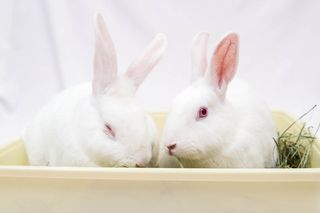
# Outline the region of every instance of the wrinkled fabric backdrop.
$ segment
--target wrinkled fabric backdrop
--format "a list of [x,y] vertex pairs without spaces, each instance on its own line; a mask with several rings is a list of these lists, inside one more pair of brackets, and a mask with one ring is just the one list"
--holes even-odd
[[[142,105],[149,111],[167,111],[174,96],[190,83],[190,44],[193,37],[199,31],[209,31],[212,35],[210,42],[211,51],[218,40],[228,32],[233,31],[240,33],[240,60],[237,76],[250,83],[266,100],[271,108],[284,110],[296,116],[300,115],[316,104],[320,103],[320,1],[301,1],[297,0],[267,1],[242,0],[232,1],[198,1],[166,0],[158,1],[136,0],[117,0],[73,1],[14,0],[14,1],[0,1],[0,145],[18,137],[27,121],[55,94],[65,88],[91,79],[94,41],[93,26],[93,16],[97,10],[103,14],[116,46],[120,72],[124,72],[130,63],[150,41],[156,33],[162,32],[168,35],[169,45],[164,58],[140,88],[137,95]],[[320,120],[319,109],[306,120],[315,124]]]

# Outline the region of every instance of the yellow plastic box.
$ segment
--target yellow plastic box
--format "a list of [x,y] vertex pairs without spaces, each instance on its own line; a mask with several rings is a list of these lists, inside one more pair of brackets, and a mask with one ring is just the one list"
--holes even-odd
[[[320,213],[320,147],[318,142],[314,147],[312,154],[312,169],[173,169],[151,168],[97,168],[39,167],[27,166],[27,158],[22,142],[18,141],[0,149],[0,212],[8,213],[15,212],[88,212],[92,213],[99,212],[135,212],[162,213],[171,212],[198,213],[228,212],[235,213],[242,212],[246,213],[295,212]],[[294,121],[283,112],[274,112],[274,118],[280,132]],[[154,118],[161,131],[165,118],[165,113],[152,113]]]

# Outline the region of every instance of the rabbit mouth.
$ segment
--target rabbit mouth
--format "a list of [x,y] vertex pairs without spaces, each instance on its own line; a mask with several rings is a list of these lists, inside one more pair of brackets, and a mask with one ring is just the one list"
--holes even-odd
[[134,167],[132,163],[132,166],[131,163],[125,162],[118,162],[120,163],[116,163],[114,166],[114,167],[121,168],[127,168]]
[[114,167],[125,168],[130,168],[134,167],[139,168],[145,168],[146,166],[146,165],[139,163],[134,159],[132,158],[131,158],[124,160],[120,160],[115,163],[114,166]]

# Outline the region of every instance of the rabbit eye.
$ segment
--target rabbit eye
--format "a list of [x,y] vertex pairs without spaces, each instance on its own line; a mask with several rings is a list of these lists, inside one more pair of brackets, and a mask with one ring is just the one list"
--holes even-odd
[[207,107],[200,107],[200,109],[198,111],[197,120],[206,118],[208,114],[208,110]]
[[111,125],[107,124],[105,124],[105,132],[109,135],[113,137],[115,137],[115,133],[112,128]]

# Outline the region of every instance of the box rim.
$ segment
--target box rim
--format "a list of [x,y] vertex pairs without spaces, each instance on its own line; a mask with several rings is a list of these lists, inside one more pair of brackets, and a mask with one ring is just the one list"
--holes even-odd
[[237,169],[231,168],[226,169],[218,168],[201,169],[177,168],[111,168],[89,167],[53,167],[31,166],[0,166],[0,178],[28,178],[51,179],[64,179],[81,180],[85,179],[94,180],[144,181],[192,181],[227,182],[320,182],[320,168],[296,169],[247,169],[241,168]]

